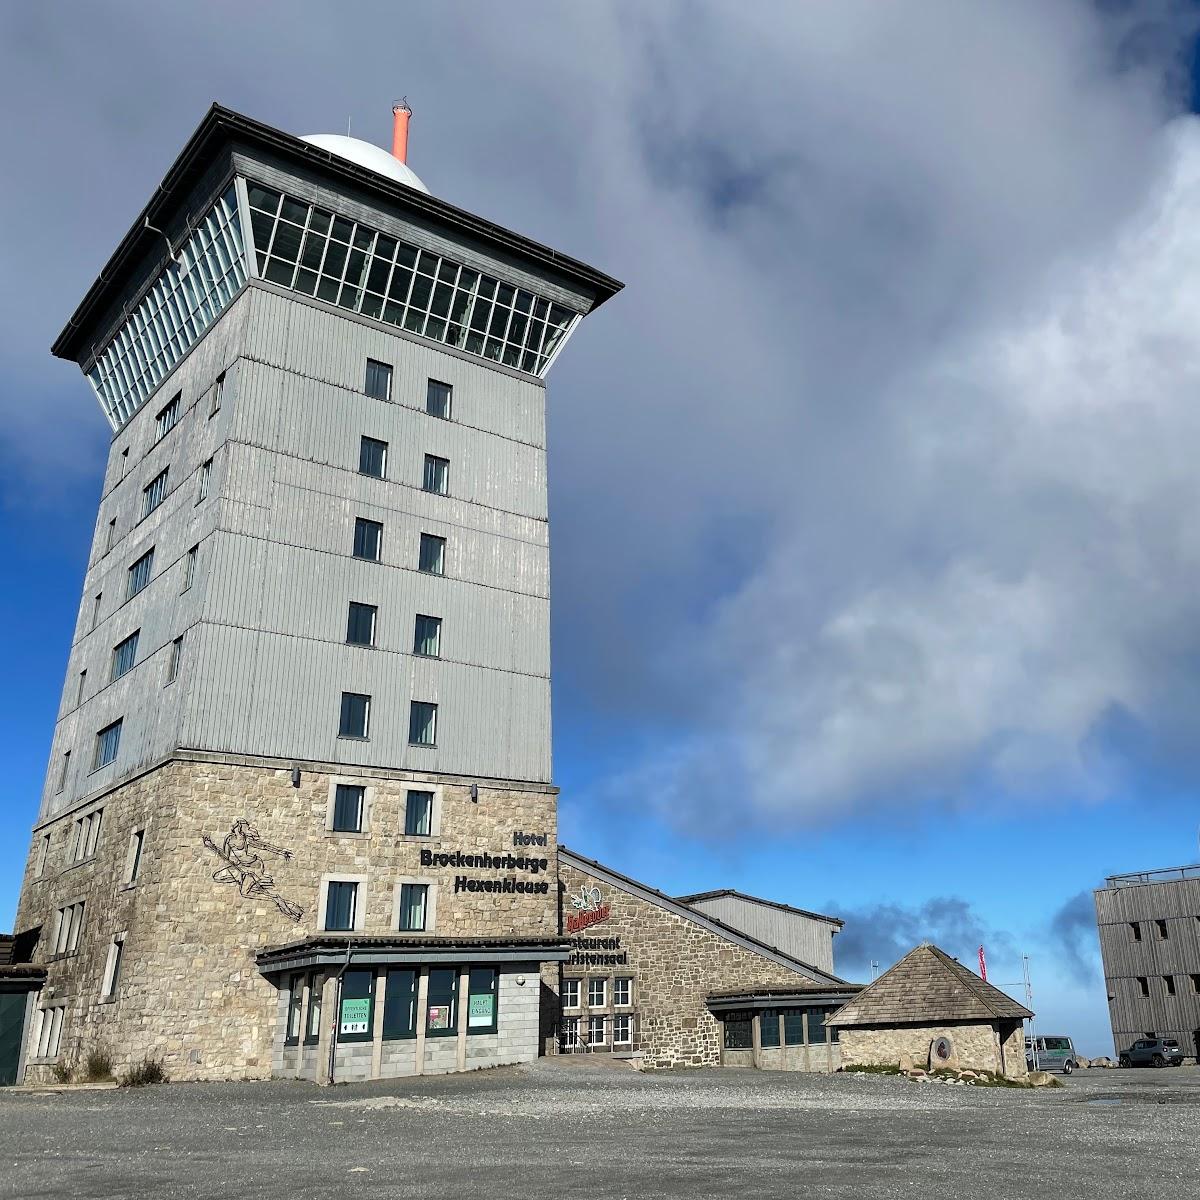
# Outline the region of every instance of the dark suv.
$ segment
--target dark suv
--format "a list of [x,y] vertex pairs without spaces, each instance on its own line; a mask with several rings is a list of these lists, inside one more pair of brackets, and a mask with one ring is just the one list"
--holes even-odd
[[1178,1066],[1182,1064],[1184,1055],[1176,1039],[1168,1038],[1146,1038],[1137,1041],[1127,1050],[1119,1055],[1119,1063],[1120,1067],[1143,1066]]

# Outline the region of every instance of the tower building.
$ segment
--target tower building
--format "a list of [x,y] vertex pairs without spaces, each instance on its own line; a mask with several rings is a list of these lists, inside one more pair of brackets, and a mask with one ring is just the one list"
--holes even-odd
[[27,1079],[104,1047],[118,1065],[159,1057],[173,1079],[290,1075],[339,1081],[521,1061],[538,1053],[543,989],[570,951],[560,932],[551,755],[545,378],[578,324],[622,286],[597,270],[432,196],[406,163],[408,108],[395,110],[393,153],[347,136],[295,137],[215,105],[211,108],[55,342],[52,352],[81,366],[113,433],[44,790],[22,889],[15,937],[46,976],[26,1034]]

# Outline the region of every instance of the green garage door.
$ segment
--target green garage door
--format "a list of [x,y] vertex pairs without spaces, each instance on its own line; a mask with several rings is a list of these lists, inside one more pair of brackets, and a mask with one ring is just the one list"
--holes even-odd
[[15,1085],[24,1026],[27,992],[0,992],[0,1086]]

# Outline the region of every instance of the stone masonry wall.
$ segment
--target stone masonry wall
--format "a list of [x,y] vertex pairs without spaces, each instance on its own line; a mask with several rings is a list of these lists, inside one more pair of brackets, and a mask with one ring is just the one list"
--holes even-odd
[[[960,1067],[1001,1073],[998,1032],[994,1024],[980,1022],[969,1024],[913,1025],[877,1028],[842,1027],[839,1031],[842,1065],[898,1065],[903,1055],[910,1055],[916,1066],[927,1067],[931,1041],[944,1035],[952,1040]],[[1024,1071],[1023,1040],[1020,1053],[1021,1075]]]
[[[797,987],[805,977],[651,902],[614,887],[567,863],[559,862],[560,885],[564,893],[564,918],[573,911],[569,898],[583,886],[600,888],[603,903],[611,907],[611,916],[573,936],[571,940],[620,937],[622,950],[628,952],[628,966],[563,966],[563,976],[581,979],[581,1007],[567,1015],[578,1013],[584,1026],[589,1012],[634,1012],[645,1067],[718,1066],[721,1058],[721,1026],[706,1009],[706,997],[710,992],[773,985]],[[634,977],[631,1009],[612,1009],[609,987],[609,1005],[603,1010],[587,1008],[587,978],[592,975]]]
[[[299,787],[292,787],[291,768],[227,756],[230,761],[172,760],[35,830],[16,920],[17,931],[42,926],[36,959],[49,967],[40,1005],[67,1001],[59,1061],[80,1060],[92,1047],[106,1046],[118,1068],[149,1056],[162,1058],[174,1080],[269,1077],[277,1014],[277,990],[255,967],[257,950],[317,933],[319,888],[325,875],[365,876],[363,933],[392,932],[396,882],[401,876],[433,879],[437,887],[434,933],[449,936],[559,936],[554,849],[532,851],[549,860],[547,872],[470,870],[420,865],[420,850],[531,853],[512,848],[513,830],[546,832],[552,847],[557,827],[554,791],[480,786],[478,803],[472,803],[467,783],[443,782],[440,837],[403,837],[404,792],[440,782],[419,775],[304,766]],[[260,851],[278,895],[303,911],[295,921],[266,896],[243,897],[237,886],[213,879],[223,862],[202,840],[207,835],[219,848],[236,820],[251,821],[265,841],[290,852],[289,858]],[[364,834],[335,834],[325,829],[332,777],[374,788]],[[549,881],[546,894],[453,893],[455,875]],[[76,953],[51,957],[56,909],[83,899],[86,913]],[[75,817],[103,806],[102,834],[94,857],[76,865],[68,862]],[[102,980],[112,936],[126,932],[120,979],[115,1000],[101,1000]],[[146,827],[140,872],[133,886],[124,885],[131,831]],[[48,1079],[51,1063],[33,1063],[27,1080]],[[51,834],[46,869],[37,874],[43,834]]]

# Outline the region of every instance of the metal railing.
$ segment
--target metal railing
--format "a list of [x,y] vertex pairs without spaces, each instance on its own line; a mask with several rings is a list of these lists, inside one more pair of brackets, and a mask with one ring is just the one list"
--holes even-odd
[[1117,888],[1164,882],[1192,879],[1200,879],[1200,864],[1190,865],[1109,876],[1106,880],[1106,887]]

